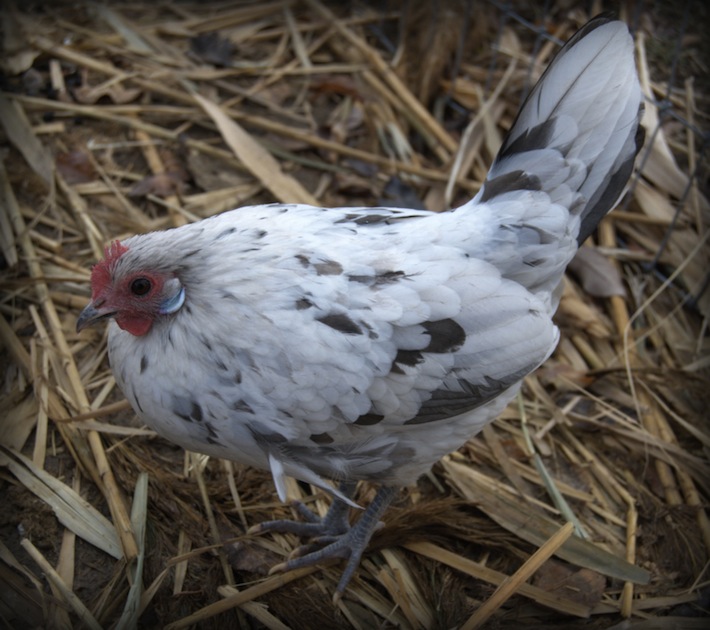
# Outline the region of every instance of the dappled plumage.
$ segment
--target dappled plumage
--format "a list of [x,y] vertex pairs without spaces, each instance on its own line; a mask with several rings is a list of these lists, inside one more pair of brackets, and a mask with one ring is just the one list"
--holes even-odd
[[[641,94],[634,65],[632,41],[624,24],[599,18],[589,23],[563,48],[526,100],[478,195],[459,209],[442,213],[386,208],[321,208],[283,203],[242,208],[172,230],[135,236],[110,247],[92,274],[92,302],[79,317],[78,328],[110,317],[109,357],[117,381],[141,420],[184,448],[270,470],[282,501],[286,474],[334,492],[336,496],[332,517],[304,524],[277,521],[261,528],[325,535],[330,547],[287,563],[288,569],[333,555],[351,558],[337,591],[343,591],[379,518],[399,486],[413,482],[443,455],[457,448],[495,418],[516,393],[524,376],[541,364],[555,348],[559,333],[552,321],[560,280],[578,245],[617,200],[627,182],[640,141]],[[358,479],[384,487],[357,525],[348,530],[344,513]],[[327,480],[341,483],[338,491]]]

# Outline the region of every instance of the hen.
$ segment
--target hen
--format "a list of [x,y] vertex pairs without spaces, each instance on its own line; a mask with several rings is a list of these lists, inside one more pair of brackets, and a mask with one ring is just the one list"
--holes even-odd
[[[284,476],[288,475],[332,492],[333,506],[322,521],[299,505],[306,522],[274,521],[256,528],[315,536],[321,548],[277,567],[291,569],[334,557],[349,558],[336,592],[343,593],[376,526],[400,486],[413,483],[441,457],[459,447],[498,415],[518,390],[522,379],[550,356],[560,336],[552,320],[564,271],[578,247],[623,193],[641,142],[641,93],[635,69],[632,40],[624,23],[599,17],[583,27],[558,54],[523,105],[479,193],[462,207],[442,213],[386,208],[324,208],[286,204],[245,207],[175,229],[135,236],[112,244],[91,273],[92,300],[79,317],[76,330],[111,318],[108,341],[111,365],[117,381],[141,420],[165,437],[187,449],[270,470],[281,500],[285,500]],[[378,494],[352,528],[347,517],[358,480],[379,484]]]

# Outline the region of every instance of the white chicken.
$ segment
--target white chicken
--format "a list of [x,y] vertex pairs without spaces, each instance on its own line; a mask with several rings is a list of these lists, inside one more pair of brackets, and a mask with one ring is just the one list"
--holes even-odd
[[[190,450],[270,470],[281,500],[285,500],[284,476],[288,475],[331,491],[335,501],[323,520],[300,507],[306,522],[274,521],[257,527],[316,537],[321,548],[278,566],[287,570],[339,556],[349,559],[336,591],[343,593],[378,522],[400,486],[413,483],[441,457],[459,447],[501,412],[518,390],[523,378],[546,360],[557,344],[559,333],[553,322],[561,279],[578,246],[617,201],[630,175],[643,136],[639,124],[642,102],[630,35],[624,23],[598,17],[587,24],[565,45],[527,98],[479,193],[465,205],[444,213],[385,208],[325,208],[284,204],[245,207],[175,229],[135,236],[112,244],[91,274],[92,300],[78,318],[77,330],[110,318],[109,349],[112,372],[140,419],[166,438]],[[377,495],[352,528],[347,517],[358,480],[379,484]]]

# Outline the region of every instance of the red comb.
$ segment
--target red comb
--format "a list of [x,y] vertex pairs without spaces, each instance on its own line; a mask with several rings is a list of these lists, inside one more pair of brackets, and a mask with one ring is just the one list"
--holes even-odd
[[104,248],[104,253],[105,261],[110,265],[114,264],[116,260],[126,252],[129,249],[120,242],[116,240],[111,242],[108,246]]
[[92,269],[91,277],[92,295],[92,299],[95,299],[111,281],[112,277],[112,270],[118,260],[128,249],[128,248],[118,241],[114,241],[104,248],[104,260],[98,262]]

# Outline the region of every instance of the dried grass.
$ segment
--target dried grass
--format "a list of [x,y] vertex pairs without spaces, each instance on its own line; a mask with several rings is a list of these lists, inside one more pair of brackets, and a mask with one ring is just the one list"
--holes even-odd
[[[262,3],[59,5],[3,8],[5,84],[0,106],[5,145],[0,163],[2,286],[0,329],[5,382],[0,396],[3,515],[0,532],[0,617],[8,627],[224,627],[391,627],[416,628],[553,626],[618,627],[700,627],[707,608],[710,525],[708,521],[708,314],[708,202],[699,173],[707,173],[707,158],[690,128],[660,120],[656,106],[647,104],[648,142],[632,195],[601,225],[597,249],[612,262],[591,298],[571,276],[557,317],[564,336],[552,360],[527,379],[523,395],[497,422],[437,466],[391,508],[347,594],[335,607],[329,602],[341,568],[327,565],[268,577],[268,569],[299,544],[292,535],[246,536],[249,525],[290,512],[276,500],[268,474],[183,452],[138,425],[109,372],[101,330],[73,333],[77,315],[88,295],[89,269],[108,241],[132,233],[182,224],[239,205],[279,200],[335,205],[406,204],[414,197],[434,211],[462,201],[477,189],[512,117],[531,64],[529,33],[506,26],[497,44],[499,64],[491,65],[498,14],[482,5],[462,52],[442,33],[466,22],[466,3],[449,3],[438,21],[420,9],[377,13],[364,7],[347,15],[316,0]],[[656,27],[647,15],[637,48],[645,92],[661,98],[696,128],[707,127],[707,97],[691,80],[667,95],[645,53]],[[565,39],[585,17],[577,8],[547,21],[556,36]],[[322,494],[295,482],[290,489],[323,513],[329,504]],[[388,52],[383,45],[402,23],[405,27],[401,48]],[[554,49],[545,43],[534,57],[535,77]],[[478,115],[441,107],[446,94]],[[363,484],[360,497],[367,502],[373,489]]]

